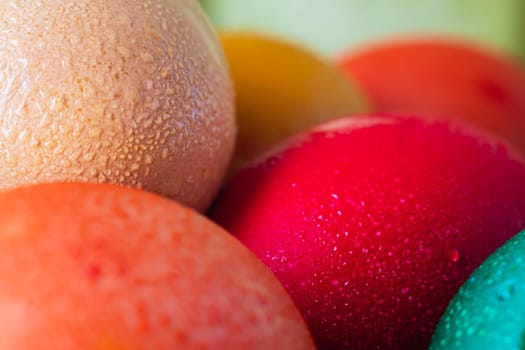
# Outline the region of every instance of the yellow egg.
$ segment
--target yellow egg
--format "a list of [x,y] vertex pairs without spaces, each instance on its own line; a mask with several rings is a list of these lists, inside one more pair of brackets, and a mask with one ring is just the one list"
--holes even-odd
[[168,196],[200,210],[206,208],[218,189],[231,158],[235,136],[233,88],[218,41],[196,1],[178,0],[109,0],[103,1],[81,0],[74,1],[52,0],[14,0],[0,2],[0,144],[0,190],[32,183],[66,181],[106,182],[141,188]]
[[234,170],[267,150],[287,136],[329,119],[367,111],[369,106],[359,88],[338,69],[312,54],[289,43],[256,34],[237,32],[223,32],[220,36],[230,67],[236,90],[237,121],[239,132],[233,165]]

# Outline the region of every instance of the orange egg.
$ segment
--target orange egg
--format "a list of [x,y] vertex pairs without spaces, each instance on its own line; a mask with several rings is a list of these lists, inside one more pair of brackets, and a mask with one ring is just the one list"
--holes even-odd
[[348,73],[351,78],[355,77],[360,82],[372,101],[376,112],[407,113],[464,121],[498,135],[512,143],[519,152],[525,155],[525,69],[521,64],[500,54],[469,43],[447,39],[431,38],[427,39],[410,39],[376,44],[359,52],[349,53],[341,59],[340,66]]
[[197,213],[176,203],[149,193],[109,185],[73,184],[43,185],[23,188],[0,194],[0,350],[147,350],[200,349],[314,349],[308,331],[289,297],[273,275],[245,248],[227,233]]
[[305,50],[283,41],[255,34],[239,32],[223,32],[220,37],[230,68],[236,91],[237,100],[236,104],[239,133],[234,158],[234,169],[269,149],[276,143],[288,136],[325,120],[366,111],[368,105],[358,87],[346,78],[340,70]]

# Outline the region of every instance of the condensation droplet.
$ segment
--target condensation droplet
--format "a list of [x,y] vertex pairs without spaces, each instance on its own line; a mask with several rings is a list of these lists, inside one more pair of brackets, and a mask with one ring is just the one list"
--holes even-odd
[[513,294],[515,289],[516,281],[515,279],[510,279],[502,283],[497,291],[497,295],[498,299],[503,300],[501,301],[510,299]]
[[446,247],[445,250],[445,255],[448,260],[455,263],[456,262],[458,262],[460,258],[460,254],[458,250],[456,248],[450,247]]

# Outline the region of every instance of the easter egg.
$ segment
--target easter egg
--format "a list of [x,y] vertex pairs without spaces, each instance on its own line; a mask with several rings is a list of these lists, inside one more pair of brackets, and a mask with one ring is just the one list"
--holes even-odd
[[236,30],[251,30],[278,35],[305,45],[318,52],[331,56],[338,55],[345,50],[356,48],[374,41],[388,40],[394,38],[436,35],[463,39],[489,46],[525,59],[525,42],[523,38],[525,27],[525,4],[520,0],[417,0],[398,0],[394,1],[376,0],[372,1],[358,0],[310,0],[306,6],[304,0],[219,0],[200,0],[215,26],[221,29]]
[[199,214],[172,201],[146,192],[105,184],[56,183],[22,188],[0,194],[0,349],[49,350],[111,350],[236,349],[313,349],[312,342],[302,319],[289,297],[270,271],[233,237]]
[[507,145],[488,135],[459,124],[388,115],[370,115],[332,121],[291,139],[265,160],[239,171],[231,180],[215,205],[210,216],[252,250],[275,274],[291,295],[309,326],[319,349],[427,349],[433,330],[445,308],[463,282],[493,251],[525,226],[525,162],[513,153]]
[[368,107],[359,88],[348,79],[341,70],[308,52],[287,42],[259,35],[240,32],[224,32],[220,37],[230,68],[236,91],[236,100],[237,122],[239,128],[233,166],[234,170],[258,156],[286,137],[328,119],[366,111]]
[[0,1],[0,129],[0,191],[33,183],[72,181],[114,183],[152,191],[175,199],[199,210],[204,210],[214,197],[225,173],[233,151],[235,131],[233,88],[220,46],[201,8],[195,1],[177,0],[116,0],[100,1],[82,0],[71,2],[59,0],[25,1],[26,0]]
[[507,58],[466,43],[438,40],[407,40],[374,46],[359,52],[348,55],[341,60],[341,65],[352,79],[354,77],[360,82],[372,101],[376,111],[383,112],[402,112],[423,113],[466,121],[504,137],[525,155],[525,68]]
[[525,274],[523,267],[525,260],[525,230],[499,248],[471,275],[452,300],[440,321],[433,336],[430,349],[468,349],[519,350],[524,348],[525,344]]

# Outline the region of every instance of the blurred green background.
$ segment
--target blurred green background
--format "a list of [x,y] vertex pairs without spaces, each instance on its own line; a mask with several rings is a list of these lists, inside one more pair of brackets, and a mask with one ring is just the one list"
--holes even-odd
[[525,0],[200,0],[213,24],[219,29],[251,30],[278,35],[303,45],[319,53],[332,57],[337,56],[363,46],[388,39],[428,36],[446,36],[468,40],[525,60]]

